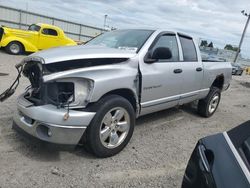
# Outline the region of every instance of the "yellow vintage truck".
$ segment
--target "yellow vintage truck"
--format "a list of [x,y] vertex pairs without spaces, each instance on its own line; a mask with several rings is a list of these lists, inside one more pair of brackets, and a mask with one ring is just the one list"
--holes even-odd
[[7,52],[11,54],[15,54],[15,55],[24,53],[25,52],[36,52],[40,50],[47,49],[52,47],[65,46],[77,45],[76,42],[69,38],[65,35],[63,30],[53,25],[38,23],[40,24],[33,24],[28,27],[28,30],[24,30],[11,28],[7,27],[4,26],[0,27],[0,47],[4,47]]

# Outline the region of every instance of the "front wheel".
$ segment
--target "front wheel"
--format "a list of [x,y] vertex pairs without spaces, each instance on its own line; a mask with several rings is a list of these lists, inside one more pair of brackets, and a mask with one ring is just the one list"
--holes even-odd
[[201,116],[205,117],[209,117],[213,115],[217,109],[220,101],[221,96],[221,92],[219,88],[215,87],[212,87],[210,90],[210,91],[206,98],[199,100],[198,105],[198,112]]
[[24,51],[22,44],[18,42],[14,41],[12,42],[10,42],[5,48],[7,52],[8,53],[14,55],[18,55],[23,53]]
[[135,122],[135,112],[130,102],[124,98],[117,95],[109,95],[100,100],[96,105],[98,108],[95,116],[91,123],[87,129],[86,135],[87,139],[87,144],[90,150],[95,156],[100,157],[109,157],[114,155],[118,153],[127,145],[131,138],[133,133]]

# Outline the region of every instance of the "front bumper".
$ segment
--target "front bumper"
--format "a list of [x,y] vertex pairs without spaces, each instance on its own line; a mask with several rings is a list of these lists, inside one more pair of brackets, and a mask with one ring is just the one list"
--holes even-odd
[[13,121],[17,126],[29,134],[41,140],[53,143],[60,144],[66,144],[73,145],[78,144],[82,136],[88,125],[89,125],[95,114],[95,112],[88,112],[72,110],[69,111],[69,118],[66,120],[64,120],[64,116],[67,112],[67,110],[62,108],[58,109],[58,108],[52,105],[35,106],[21,95],[17,101],[17,110],[14,115]]

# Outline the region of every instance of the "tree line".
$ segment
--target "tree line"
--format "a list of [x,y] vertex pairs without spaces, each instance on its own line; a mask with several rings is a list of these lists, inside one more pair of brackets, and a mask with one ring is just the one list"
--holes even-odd
[[[202,40],[200,44],[201,47],[208,47],[213,48],[214,47],[213,42],[208,43],[208,41],[206,40]],[[230,44],[226,44],[224,48],[226,50],[237,51],[238,49],[238,47],[234,47],[234,46]]]

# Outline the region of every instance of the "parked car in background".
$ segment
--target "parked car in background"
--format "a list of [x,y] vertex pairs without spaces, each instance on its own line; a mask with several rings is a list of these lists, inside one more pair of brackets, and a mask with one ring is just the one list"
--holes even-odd
[[39,23],[41,24],[33,24],[29,26],[28,30],[24,30],[11,28],[4,26],[0,27],[0,47],[4,47],[7,52],[11,54],[15,54],[15,55],[24,53],[25,52],[36,52],[40,50],[47,49],[53,47],[78,45],[73,40],[69,38],[65,35],[63,30],[58,27],[52,25]]
[[244,70],[240,65],[235,63],[231,63],[232,67],[232,75],[240,75],[241,76],[243,74]]
[[[23,74],[30,80],[31,86],[18,98],[17,105],[18,110],[14,117],[14,124],[30,134],[42,140],[54,143],[77,145],[81,140],[85,140],[91,151],[98,157],[106,157],[114,155],[122,150],[127,144],[132,136],[136,118],[140,116],[198,100],[198,113],[204,117],[209,117],[214,114],[219,104],[222,92],[229,87],[231,79],[231,64],[227,62],[202,62],[198,46],[192,37],[184,34],[163,30],[132,29],[130,30],[118,30],[105,33],[88,42],[87,44],[79,46],[53,49],[42,51],[25,58],[17,67],[23,67]],[[3,94],[2,99],[10,96]]]
[[192,154],[187,166],[183,180],[182,184],[182,188],[250,188],[250,121],[248,121],[231,130],[227,132],[221,133],[203,138],[199,140]]

